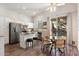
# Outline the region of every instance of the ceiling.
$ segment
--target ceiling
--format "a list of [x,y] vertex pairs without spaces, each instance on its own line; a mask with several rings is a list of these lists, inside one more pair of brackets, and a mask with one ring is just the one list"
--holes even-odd
[[[10,10],[20,13],[30,16],[33,16],[31,17],[41,14],[48,13],[50,12],[46,9],[50,6],[50,3],[4,3],[0,4],[0,6],[1,6],[9,10]],[[72,3],[74,4],[69,3],[71,4],[67,3],[69,4],[62,5],[57,7],[56,13],[64,11],[64,12],[68,11],[66,12],[71,12],[76,10],[76,4]]]

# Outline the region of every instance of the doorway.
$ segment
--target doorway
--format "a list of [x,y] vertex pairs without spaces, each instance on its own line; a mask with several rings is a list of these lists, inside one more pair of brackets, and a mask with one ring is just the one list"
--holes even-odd
[[62,39],[66,40],[67,36],[67,16],[63,16],[63,17],[52,18],[51,20],[52,30],[52,36],[55,40],[60,39]]

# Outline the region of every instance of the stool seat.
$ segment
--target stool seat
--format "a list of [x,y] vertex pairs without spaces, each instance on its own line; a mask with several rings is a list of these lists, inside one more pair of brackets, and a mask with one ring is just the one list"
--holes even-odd
[[25,41],[27,42],[32,42],[33,40],[34,39],[30,38]]
[[33,37],[33,40],[38,40],[38,38],[37,37]]

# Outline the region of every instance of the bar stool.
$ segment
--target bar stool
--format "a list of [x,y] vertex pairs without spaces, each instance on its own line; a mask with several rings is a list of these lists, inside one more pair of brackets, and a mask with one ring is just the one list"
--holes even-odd
[[32,38],[28,38],[26,41],[26,47],[28,47],[31,42],[32,49],[33,47],[33,39]]
[[38,39],[37,37],[33,37],[33,44],[34,46],[38,44],[38,41],[37,43]]

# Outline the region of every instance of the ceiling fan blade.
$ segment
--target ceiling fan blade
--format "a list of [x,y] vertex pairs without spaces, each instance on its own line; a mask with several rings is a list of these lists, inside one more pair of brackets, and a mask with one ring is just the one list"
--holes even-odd
[[52,11],[56,11],[56,6],[61,6],[66,4],[64,3],[51,3],[49,7],[46,9],[48,11],[49,9],[52,13]]

